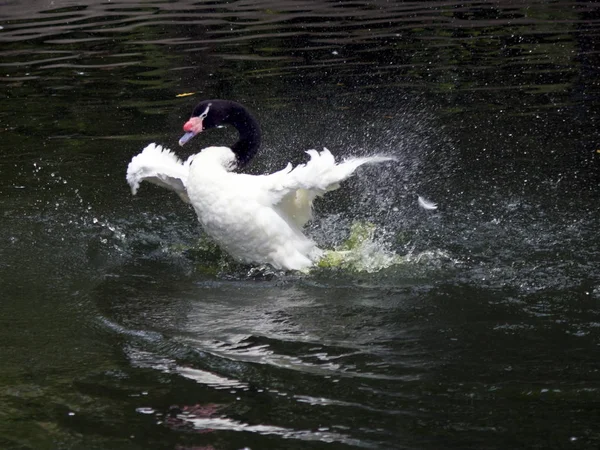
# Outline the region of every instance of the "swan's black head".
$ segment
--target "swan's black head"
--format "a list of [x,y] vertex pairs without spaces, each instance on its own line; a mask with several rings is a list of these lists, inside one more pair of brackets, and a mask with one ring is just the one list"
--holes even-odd
[[261,135],[260,128],[257,121],[252,116],[241,104],[232,101],[215,99],[203,101],[196,106],[193,111],[191,117],[183,126],[185,133],[179,141],[182,146],[199,133],[205,130],[219,126],[228,125],[234,126],[239,131],[239,139],[230,149],[236,154],[238,166],[242,166],[247,164],[257,152],[260,145]]

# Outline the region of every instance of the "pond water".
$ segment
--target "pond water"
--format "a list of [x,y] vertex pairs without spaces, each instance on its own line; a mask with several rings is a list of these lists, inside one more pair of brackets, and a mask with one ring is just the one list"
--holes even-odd
[[[169,1],[15,0],[0,3],[1,154],[0,158],[0,447],[4,449],[414,449],[597,448],[600,444],[600,265],[598,184],[600,169],[600,4],[566,1],[459,2],[325,1]],[[171,147],[183,157],[207,145],[232,143],[236,134],[228,129],[205,132],[189,149],[176,146],[183,126],[196,102],[210,97],[239,100],[254,112],[263,127],[264,145],[248,172],[260,174],[306,161],[305,149],[327,147],[338,157],[383,153],[396,156],[399,162],[365,169],[318,203],[307,233],[327,249],[344,244],[354,223],[375,228],[351,267],[317,269],[308,274],[266,272],[235,264],[205,241],[193,211],[170,192],[146,185],[132,198],[124,177],[128,161],[151,141]],[[417,195],[439,204],[435,211],[418,208]]]

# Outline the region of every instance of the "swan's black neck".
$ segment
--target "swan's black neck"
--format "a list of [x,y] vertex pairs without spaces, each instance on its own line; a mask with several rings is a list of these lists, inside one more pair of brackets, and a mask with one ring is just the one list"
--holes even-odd
[[239,133],[239,138],[237,142],[230,147],[236,156],[238,167],[242,167],[248,164],[258,151],[261,143],[261,132],[259,124],[256,120],[241,104],[232,101],[218,100],[209,100],[201,102],[193,111],[192,117],[201,116],[209,108],[203,121],[203,129],[213,128],[222,125],[230,125],[236,128]]

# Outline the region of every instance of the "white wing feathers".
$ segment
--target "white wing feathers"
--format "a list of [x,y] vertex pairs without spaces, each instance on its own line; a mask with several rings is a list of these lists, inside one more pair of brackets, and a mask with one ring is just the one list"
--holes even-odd
[[131,188],[133,196],[136,194],[142,181],[147,181],[176,192],[184,202],[190,203],[186,190],[186,184],[188,179],[190,159],[185,162],[183,162],[171,151],[153,143],[145,147],[141,153],[134,157],[128,165],[126,179]]
[[[315,198],[339,187],[339,183],[351,176],[358,167],[364,164],[377,163],[394,160],[396,158],[384,156],[376,156],[348,159],[338,164],[327,148],[320,152],[313,150],[306,151],[310,157],[309,161],[294,168],[289,164],[284,169],[269,175],[257,176],[232,174],[248,183],[244,189],[254,185],[256,198],[263,204],[275,207],[297,226],[301,227],[312,218],[312,203]],[[126,178],[135,196],[142,181],[147,181],[176,192],[184,202],[190,203],[186,188],[192,156],[183,162],[171,151],[153,143],[147,146],[142,152],[133,158],[128,166]]]
[[396,158],[385,156],[374,156],[349,159],[337,164],[333,156],[328,149],[324,148],[321,152],[314,150],[307,151],[310,157],[309,161],[294,168],[290,164],[284,169],[265,177],[268,181],[269,201],[276,205],[299,226],[303,226],[306,222],[312,218],[312,203],[315,198],[329,191],[339,188],[339,183],[351,176],[358,167],[364,164],[376,163],[394,160]]
[[290,163],[285,169],[267,176],[269,183],[269,192],[275,197],[282,198],[291,192],[300,189],[314,192],[315,196],[338,188],[340,182],[350,177],[358,167],[364,164],[375,163],[394,160],[394,157],[379,156],[352,158],[337,164],[329,150],[325,148],[322,152],[311,150],[307,151],[310,157],[309,162],[300,165],[293,169]]

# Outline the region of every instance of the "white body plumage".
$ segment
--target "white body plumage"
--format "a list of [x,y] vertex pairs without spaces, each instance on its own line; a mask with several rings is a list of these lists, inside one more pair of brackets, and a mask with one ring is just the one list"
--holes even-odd
[[267,175],[250,175],[231,172],[235,164],[235,154],[228,147],[208,147],[182,162],[172,152],[154,144],[150,144],[138,155],[133,158],[127,169],[127,180],[135,194],[141,181],[149,181],[177,192],[182,199],[193,206],[204,229],[221,247],[237,260],[248,263],[268,263],[278,269],[303,270],[315,263],[323,253],[314,242],[302,233],[302,228],[312,216],[312,202],[316,197],[339,187],[339,183],[349,177],[362,164],[383,162],[394,158],[382,156],[349,159],[337,164],[327,148],[320,152],[309,150],[310,161],[293,169],[290,163],[284,170]]

